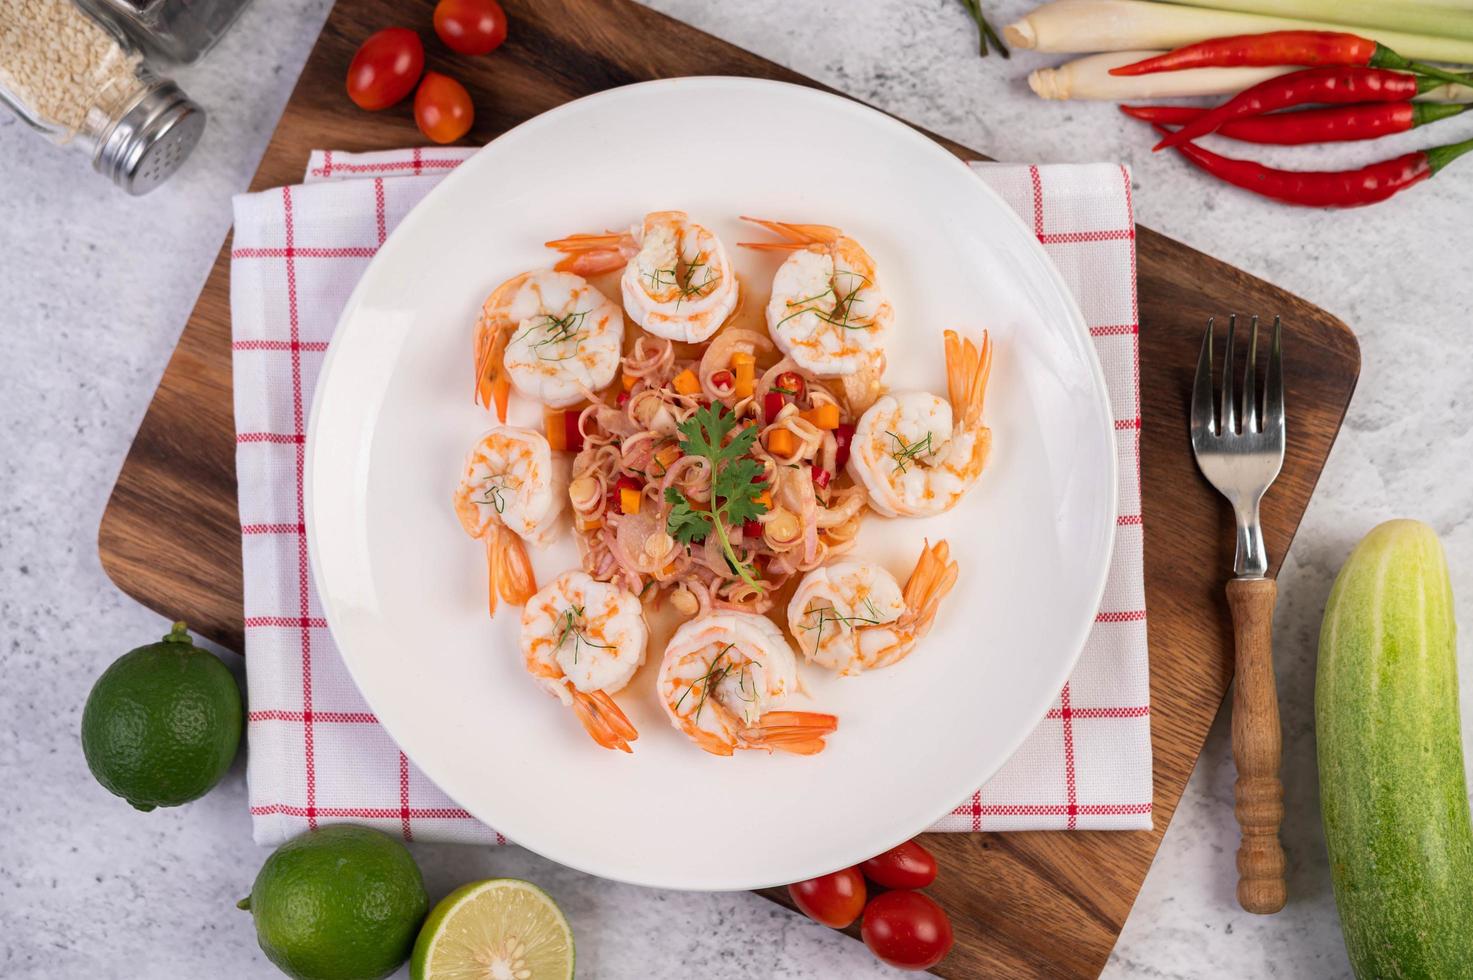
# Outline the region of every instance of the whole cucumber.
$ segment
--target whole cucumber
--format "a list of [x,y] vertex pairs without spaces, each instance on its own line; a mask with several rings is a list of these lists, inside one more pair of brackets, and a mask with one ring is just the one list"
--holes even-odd
[[1315,699],[1321,805],[1336,900],[1352,967],[1361,980],[1397,978],[1473,978],[1473,834],[1460,735],[1453,600],[1445,557],[1433,529],[1417,521],[1399,520],[1379,525],[1354,549],[1338,575],[1328,601],[1320,638]]

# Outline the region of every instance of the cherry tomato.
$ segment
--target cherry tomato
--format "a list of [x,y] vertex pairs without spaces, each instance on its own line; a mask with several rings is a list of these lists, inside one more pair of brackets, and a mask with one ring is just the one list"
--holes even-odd
[[863,877],[856,868],[851,868],[788,885],[789,893],[798,908],[812,919],[832,928],[845,928],[858,918],[865,906],[866,889]]
[[875,883],[891,889],[916,889],[926,887],[936,879],[937,865],[935,858],[922,846],[912,839],[862,863],[859,867],[866,878]]
[[506,14],[496,0],[439,0],[434,11],[433,20],[436,33],[445,44],[455,52],[466,55],[485,55],[498,47],[507,39],[508,25]]
[[884,892],[871,900],[865,909],[861,929],[861,936],[868,947],[882,962],[897,968],[911,970],[927,970],[941,961],[951,949],[954,939],[949,919],[939,905],[920,892],[904,890]]
[[346,85],[349,98],[361,108],[372,111],[383,109],[398,103],[412,91],[424,68],[424,50],[418,34],[408,28],[383,29],[367,38],[359,48],[350,63]]
[[415,120],[422,133],[434,142],[444,144],[456,141],[468,132],[473,122],[474,112],[469,93],[459,82],[445,75],[432,71],[427,71],[415,95],[414,106]]

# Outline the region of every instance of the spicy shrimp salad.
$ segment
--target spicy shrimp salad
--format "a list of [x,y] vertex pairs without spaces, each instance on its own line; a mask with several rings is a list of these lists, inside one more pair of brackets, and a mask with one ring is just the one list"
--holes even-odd
[[[847,676],[896,664],[926,635],[959,571],[945,542],[926,543],[903,589],[889,570],[851,551],[866,513],[919,518],[948,511],[979,481],[990,453],[991,432],[981,421],[993,350],[984,330],[979,344],[946,330],[947,394],[885,390],[883,378],[895,314],[874,261],[859,243],[834,226],[747,219],[778,238],[742,246],[785,253],[762,305],[766,331],[733,323],[745,297],[722,241],[681,211],[649,213],[625,232],[575,233],[547,243],[563,256],[553,268],[521,272],[492,291],[473,330],[475,397],[504,423],[511,391],[545,406],[545,432],[497,425],[473,446],[455,497],[455,510],[468,534],[486,544],[490,610],[500,601],[522,606],[521,639],[525,668],[542,688],[570,708],[597,745],[628,752],[639,734],[612,695],[635,690],[650,636],[644,610],[668,603],[685,621],[661,653],[654,693],[672,726],[708,753],[726,756],[741,748],[814,755],[839,725],[834,715],[780,707],[800,686],[798,660]],[[539,591],[526,550],[566,532],[570,523],[582,564]],[[617,302],[584,277],[619,272]]]

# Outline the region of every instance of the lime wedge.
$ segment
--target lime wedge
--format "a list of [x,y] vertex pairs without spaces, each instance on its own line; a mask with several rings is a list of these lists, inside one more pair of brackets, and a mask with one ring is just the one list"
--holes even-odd
[[574,974],[574,943],[571,928],[559,907],[544,891],[527,881],[505,878],[470,883],[449,894],[431,911],[418,936],[411,959],[411,980],[569,980]]

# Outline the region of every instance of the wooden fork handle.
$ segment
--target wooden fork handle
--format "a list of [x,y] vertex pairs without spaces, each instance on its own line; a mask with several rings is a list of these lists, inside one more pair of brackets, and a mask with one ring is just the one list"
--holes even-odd
[[1242,834],[1237,859],[1239,878],[1237,897],[1242,908],[1250,913],[1267,914],[1279,911],[1286,904],[1285,857],[1278,837],[1284,813],[1282,784],[1280,780],[1281,734],[1276,686],[1272,658],[1272,620],[1277,588],[1273,579],[1233,579],[1226,587],[1234,624],[1236,667],[1232,713],[1232,745],[1237,774],[1235,789],[1235,814]]

